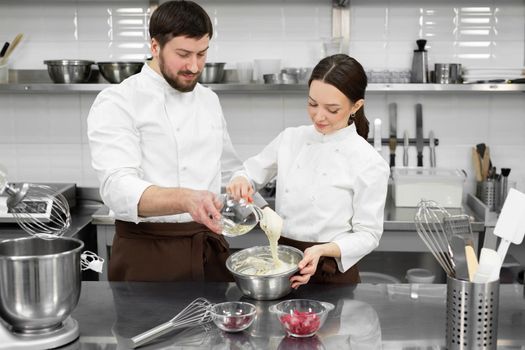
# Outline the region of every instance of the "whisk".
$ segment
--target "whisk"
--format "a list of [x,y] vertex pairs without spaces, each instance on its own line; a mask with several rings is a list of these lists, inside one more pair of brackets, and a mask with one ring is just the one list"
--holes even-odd
[[[212,321],[212,317],[209,310],[213,304],[204,298],[198,298],[193,301],[174,317],[170,320],[164,323],[142,333],[130,339],[132,348],[135,348],[143,345],[173,330],[186,327],[192,327],[202,325]],[[203,328],[206,330],[209,328]]]
[[449,243],[449,237],[443,225],[444,219],[452,216],[448,212],[434,201],[428,200],[421,200],[418,205],[418,209],[415,216],[415,221],[416,229],[420,237],[438,262],[444,270],[449,276],[455,276],[455,265],[453,259],[453,255]]
[[70,226],[71,220],[70,212],[68,203],[65,197],[50,186],[24,183],[19,189],[6,183],[3,189],[0,187],[0,193],[5,192],[8,197],[6,202],[8,212],[14,216],[19,226],[26,232],[31,235],[44,239],[53,239],[64,234]]

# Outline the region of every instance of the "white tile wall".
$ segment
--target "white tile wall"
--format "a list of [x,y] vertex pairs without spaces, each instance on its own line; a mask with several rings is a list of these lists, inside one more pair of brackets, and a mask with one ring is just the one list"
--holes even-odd
[[[523,67],[525,40],[525,5],[522,0],[430,0],[378,1],[352,0],[350,54],[360,60],[367,70],[409,69],[416,38],[427,38],[430,66],[437,62],[457,62],[470,67]],[[57,0],[31,1],[5,0],[0,3],[0,42],[10,40],[19,32],[24,32],[25,38],[13,56],[11,69],[44,69],[43,60],[53,58],[82,58],[95,60],[142,59],[148,54],[147,26],[148,0],[78,1]],[[388,103],[398,103],[398,136],[407,129],[411,138],[415,136],[415,103],[423,103],[424,135],[433,130],[440,141],[437,151],[437,165],[463,168],[469,173],[468,190],[474,187],[469,147],[484,141],[490,146],[495,167],[512,167],[510,178],[517,181],[519,189],[525,190],[525,100],[522,93],[492,94],[488,93],[401,93],[368,92],[367,96],[366,113],[370,121],[380,117],[383,123],[382,137],[388,137]],[[97,186],[98,182],[90,166],[89,149],[86,137],[86,118],[95,93],[65,94],[0,94],[0,162],[9,168],[11,181],[71,181],[83,186]],[[257,58],[281,58],[283,66],[313,66],[322,55],[322,39],[331,36],[331,0],[271,0],[265,1],[217,0],[199,0],[213,19],[215,32],[209,54],[209,61],[225,61],[231,69],[239,61],[248,61]],[[285,127],[310,123],[306,111],[306,94],[241,94],[221,93],[220,97],[234,143],[243,159],[256,153]],[[410,165],[415,165],[415,149],[410,147]],[[402,158],[402,147],[396,152],[398,163]],[[424,162],[428,165],[428,149],[424,150]],[[388,149],[384,146],[382,154],[388,158]]]

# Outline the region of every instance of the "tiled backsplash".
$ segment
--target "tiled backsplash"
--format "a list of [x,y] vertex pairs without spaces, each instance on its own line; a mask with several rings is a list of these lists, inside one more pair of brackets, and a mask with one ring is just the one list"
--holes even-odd
[[[525,4],[520,0],[463,1],[409,0],[393,2],[385,0],[374,1],[352,0],[350,11],[350,54],[360,60],[367,70],[409,69],[416,38],[425,37],[429,42],[429,63],[444,62],[457,62],[469,67],[523,67],[525,36]],[[20,31],[26,36],[11,60],[11,69],[45,69],[42,60],[54,58],[83,58],[97,61],[143,59],[148,53],[147,27],[148,1],[139,0],[92,1],[84,0],[17,1],[9,0],[0,2],[0,42],[10,40]],[[510,178],[517,181],[519,189],[525,190],[525,126],[523,93],[494,93],[368,92],[366,103],[366,113],[370,121],[381,117],[383,124],[382,137],[388,137],[388,103],[398,103],[398,137],[407,129],[411,137],[415,136],[415,103],[423,103],[425,137],[432,129],[441,142],[436,151],[438,166],[463,168],[469,173],[468,190],[472,191],[474,185],[470,147],[483,141],[489,145],[495,167],[512,167]],[[83,92],[64,94],[0,93],[0,161],[10,169],[10,181],[54,181],[75,182],[83,186],[99,186],[91,167],[86,135],[86,118],[95,93]],[[215,24],[215,33],[209,53],[209,61],[226,61],[232,69],[236,62],[264,58],[281,58],[284,66],[313,66],[322,55],[322,39],[331,36],[331,0],[306,0],[204,0],[199,2],[207,9]],[[255,154],[285,127],[309,123],[306,111],[306,93],[277,94],[248,94],[219,93],[234,144],[243,159]],[[410,165],[415,165],[416,152],[410,147]],[[397,160],[402,161],[402,147],[397,149]],[[424,150],[424,163],[428,165],[428,149]],[[383,156],[388,160],[388,148],[383,147]]]

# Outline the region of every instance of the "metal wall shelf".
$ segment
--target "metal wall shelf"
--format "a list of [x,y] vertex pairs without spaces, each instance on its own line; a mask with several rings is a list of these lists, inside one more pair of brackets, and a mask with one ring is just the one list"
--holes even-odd
[[[420,84],[369,84],[367,88],[367,92],[416,92],[420,93],[431,92],[443,93],[450,92],[487,92],[494,93],[525,92],[525,84]],[[98,92],[112,85],[107,83],[65,84],[44,83],[32,82],[16,82],[7,84],[0,84],[0,93],[65,93],[88,92]],[[209,86],[212,90],[223,93],[274,93],[278,92],[287,93],[302,93],[307,91],[307,86],[303,84],[244,84],[230,83],[228,84],[210,84]]]

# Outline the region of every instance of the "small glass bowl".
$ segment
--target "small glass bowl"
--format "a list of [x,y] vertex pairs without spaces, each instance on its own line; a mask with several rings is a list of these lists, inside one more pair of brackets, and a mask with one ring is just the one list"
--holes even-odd
[[252,304],[244,302],[232,302],[226,302],[215,304],[209,309],[214,323],[222,330],[228,332],[239,332],[247,328],[252,324],[256,317],[256,307]]
[[334,305],[330,303],[306,299],[293,299],[291,300],[286,300],[274,305],[270,306],[269,311],[276,314],[282,326],[289,335],[295,337],[309,337],[314,335],[323,325],[329,312],[334,309]]

